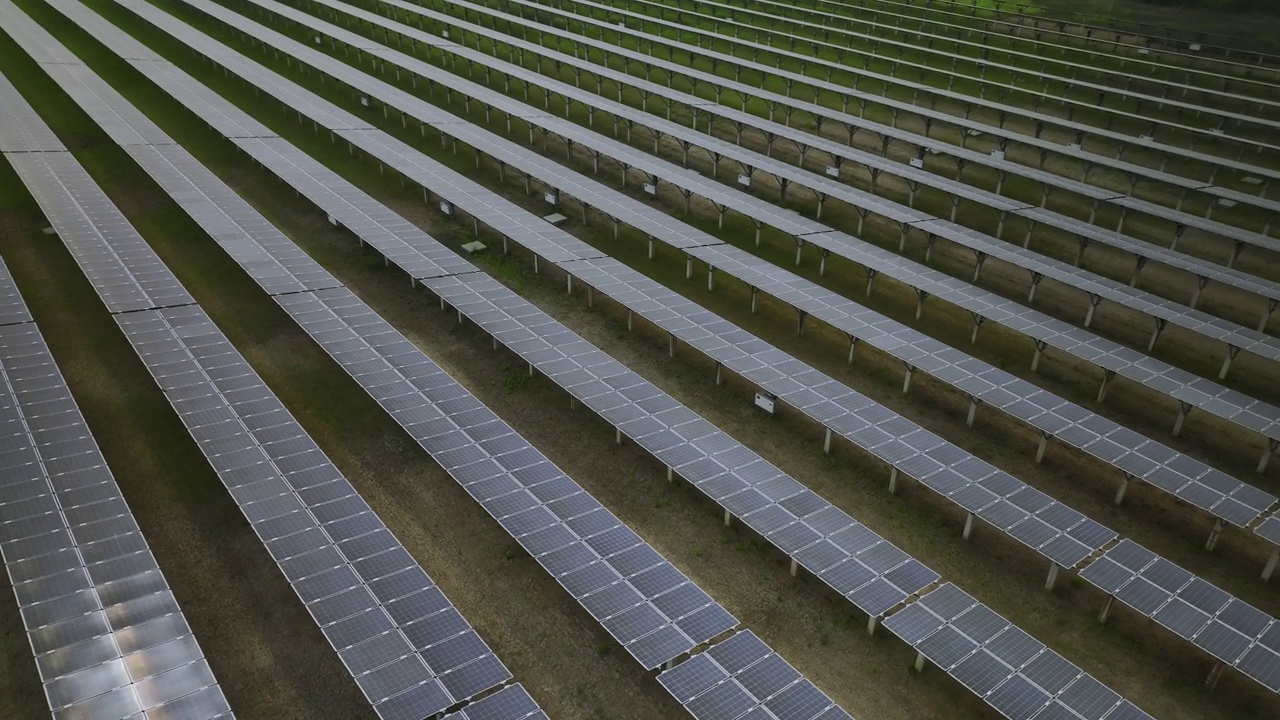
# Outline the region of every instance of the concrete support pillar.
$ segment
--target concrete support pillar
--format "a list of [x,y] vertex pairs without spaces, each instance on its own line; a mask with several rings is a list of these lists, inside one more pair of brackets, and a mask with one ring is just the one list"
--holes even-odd
[[916,369],[910,365],[905,365],[904,379],[902,391],[905,395],[909,392],[911,380]]
[[891,469],[889,481],[889,492],[896,495],[897,491],[897,484],[899,473],[898,468],[894,467]]
[[1084,328],[1089,328],[1094,318],[1098,306],[1102,298],[1099,294],[1090,293],[1089,299],[1090,301],[1090,306],[1087,312],[1084,324]]
[[1122,504],[1126,493],[1130,485],[1136,478],[1132,475],[1124,472],[1121,483],[1114,498],[1114,502],[1117,506]]
[[1209,673],[1205,682],[1205,686],[1211,689],[1216,687],[1219,680],[1223,674],[1226,667],[1225,663],[1215,662],[1214,666]]
[[876,616],[870,616],[868,620],[867,629],[868,635],[874,636],[879,624],[879,618]]
[[1179,436],[1183,427],[1187,414],[1191,411],[1192,407],[1189,403],[1183,402],[1179,402],[1179,411],[1174,425],[1172,434],[1175,438]]
[[668,333],[668,345],[669,357],[674,357],[674,353],[676,340],[673,333]]
[[1267,439],[1267,446],[1264,450],[1255,472],[1261,473],[1266,472],[1270,459],[1275,453],[1278,447],[1280,447],[1280,441],[1272,439]]
[[922,290],[917,290],[917,298],[918,300],[916,308],[915,319],[919,320],[922,316],[924,302],[930,294]]
[[1035,461],[1037,464],[1042,463],[1050,438],[1050,435],[1042,432],[1038,445],[1035,457]]
[[1136,287],[1141,275],[1142,271],[1146,264],[1148,259],[1144,256],[1137,256],[1135,262],[1135,269],[1131,277],[1129,284],[1130,287]]
[[824,454],[830,454],[832,442],[833,433],[832,429],[828,427],[825,431],[823,450]]
[[1047,580],[1046,581],[1045,588],[1048,592],[1053,590],[1061,567],[1056,563],[1050,563]]
[[914,664],[914,668],[917,673],[923,672],[927,660],[924,654],[918,651]]
[[974,312],[970,312],[973,319],[973,326],[971,334],[971,344],[975,344],[978,338],[979,330],[985,319],[984,317]]
[[792,577],[796,577],[798,568],[798,561],[792,557],[790,564],[790,573]]
[[1238,346],[1228,344],[1228,353],[1223,362],[1218,375],[1218,380],[1223,380],[1227,377],[1232,361],[1237,357],[1241,350]]
[[1097,402],[1104,402],[1107,392],[1109,383],[1115,376],[1115,372],[1110,370],[1104,370],[1104,374],[1099,393],[1097,397]]
[[731,526],[733,517],[730,511],[726,509],[724,513],[724,526]]
[[974,525],[975,517],[976,517],[974,513],[967,513],[965,524],[962,534],[962,538],[968,541],[971,537]]
[[1038,272],[1033,271],[1031,274],[1031,284],[1027,300],[1028,307],[1033,304],[1038,286],[1043,278],[1043,274]]
[[1047,348],[1047,342],[1039,340],[1035,340],[1035,351],[1031,365],[1031,370],[1033,373],[1037,372],[1038,365],[1045,349]]
[[1264,581],[1269,581],[1275,569],[1278,562],[1280,562],[1280,547],[1273,548],[1273,550],[1263,570],[1261,577]]
[[1221,537],[1224,530],[1224,521],[1218,517],[1210,533],[1205,545],[1205,550],[1212,551],[1215,549],[1217,543]]
[[757,309],[758,297],[759,289],[753,285],[750,289],[751,294],[750,309],[752,314],[755,314]]
[[1105,623],[1107,620],[1115,598],[1109,595],[1107,598],[1099,615],[1099,623]]
[[970,395],[969,398],[969,406],[966,421],[966,426],[972,427],[975,419],[978,401],[974,396]]
[[1209,282],[1209,278],[1204,276],[1196,276],[1197,287],[1189,303],[1189,307],[1194,310],[1196,308],[1203,291]]

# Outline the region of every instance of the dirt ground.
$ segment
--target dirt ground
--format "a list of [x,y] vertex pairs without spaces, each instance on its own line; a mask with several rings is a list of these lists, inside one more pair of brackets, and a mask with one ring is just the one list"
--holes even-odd
[[[556,718],[667,718],[682,714],[663,691],[531,560],[203,235],[176,218],[159,191],[105,149],[97,131],[72,127],[94,158],[93,172],[200,301],[536,699]],[[215,142],[196,152],[308,251],[850,712],[861,719],[989,717],[992,711],[934,669],[918,677],[908,670],[913,653],[886,633],[870,638],[853,608],[808,577],[790,578],[784,558],[738,527],[724,528],[714,506],[683,483],[666,484],[660,467],[632,445],[613,446],[611,429],[543,379],[516,383],[520,368],[473,326],[460,327],[427,296],[324,222],[324,218]],[[56,242],[38,235],[42,224],[28,200],[4,206],[1,251],[17,278],[229,698],[242,718],[372,717],[365,702],[189,440],[66,253]],[[486,268],[549,313],[1161,719],[1271,717],[1280,712],[1275,699],[1242,676],[1228,674],[1212,693],[1199,685],[1210,663],[1151,622],[1120,610],[1105,627],[1093,620],[1102,598],[1078,581],[1063,580],[1053,595],[1040,590],[1045,569],[1037,557],[988,528],[961,542],[961,514],[920,487],[908,486],[896,498],[885,492],[885,471],[847,447],[822,456],[818,429],[787,414],[770,420],[750,407],[752,388],[741,380],[714,387],[709,363],[685,348],[670,362],[664,337],[644,329],[627,334],[623,316],[606,301],[589,310],[581,298],[566,297],[557,272],[533,276],[527,257],[483,259]],[[1038,466],[1029,434],[986,409],[971,430],[955,393],[917,378],[911,396],[901,396],[896,366],[863,352],[853,369],[843,363],[844,338],[816,325],[797,340],[790,311],[767,300],[755,317],[746,311],[745,289],[725,281],[709,294],[700,280],[684,282],[677,256],[664,251],[650,264],[636,238],[570,224],[571,231],[843,381],[1272,614],[1280,612],[1274,593],[1254,579],[1265,555],[1257,542],[1229,532],[1214,556],[1202,552],[1205,518],[1144,487],[1118,509],[1108,501],[1117,479],[1058,447]],[[47,715],[9,592],[5,594],[0,716],[22,718]],[[343,161],[344,173],[442,240],[455,244],[469,237],[366,163]],[[1169,416],[1138,393],[1116,392],[1103,410],[1166,440]],[[1232,468],[1252,464],[1254,453],[1229,460],[1218,446],[1199,447],[1218,427],[1191,424],[1176,445]],[[931,304],[920,327],[959,344],[968,343],[968,319]],[[895,313],[913,312],[914,298],[881,282],[872,306]],[[1064,362],[1043,371],[1054,388],[1090,393]],[[860,298],[860,275],[834,265],[826,282]],[[987,326],[978,350],[1026,364]],[[1078,298],[1043,287],[1037,304],[1081,312]],[[770,238],[761,254],[788,266],[785,239]],[[538,212],[540,204],[509,184],[503,191]],[[275,116],[274,126],[302,142],[305,137]],[[437,142],[421,141],[418,146],[442,159]],[[496,185],[493,167],[471,175]]]

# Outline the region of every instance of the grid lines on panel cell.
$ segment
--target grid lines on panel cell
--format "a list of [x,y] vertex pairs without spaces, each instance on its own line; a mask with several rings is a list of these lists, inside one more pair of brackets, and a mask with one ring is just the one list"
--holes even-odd
[[[635,60],[646,57],[643,48],[629,49],[622,46],[621,38],[627,36],[652,43],[653,65],[666,68],[674,66],[671,57],[664,65],[657,56],[656,48],[663,46],[689,52],[692,57],[702,56],[707,59],[730,64],[772,75],[776,74],[812,87],[832,90],[851,99],[858,96],[863,102],[872,101],[878,105],[885,104],[885,98],[839,85],[830,81],[817,80],[806,73],[783,69],[760,62],[760,58],[747,59],[735,56],[742,54],[717,52],[699,43],[691,44],[681,38],[671,39],[623,26],[616,26],[611,20],[607,22],[591,15],[585,15],[558,7],[552,7],[523,0],[512,2],[521,9],[531,8],[554,17],[571,19],[582,27],[594,26],[617,34],[617,43],[589,37],[579,36],[548,23],[535,26],[543,33],[551,36],[575,38],[576,42],[591,42],[593,47],[610,54]],[[994,106],[1011,116],[1034,117],[1050,124],[1078,127],[1089,133],[1108,134],[1106,130],[1088,125],[1077,124],[1057,118],[1051,119],[1042,113],[981,98],[961,95],[925,84],[908,82],[899,77],[878,75],[865,69],[853,70],[847,65],[823,58],[800,54],[779,47],[749,42],[735,36],[731,42],[743,45],[755,53],[764,52],[814,65],[871,76],[887,82],[910,85],[916,90],[961,99],[967,104],[975,103]],[[848,112],[815,107],[792,96],[746,85],[738,80],[717,77],[716,81],[747,96],[756,96],[778,104],[790,111],[801,110],[818,117],[843,119],[848,125],[860,129],[869,129],[884,136],[916,143],[935,152],[963,156],[968,154],[963,147],[958,148],[924,138],[917,141],[907,140],[913,134],[892,126],[880,132],[877,123],[871,122],[860,116],[850,116]],[[1202,226],[1231,238],[1241,237],[1265,247],[1269,238],[1259,233],[1248,232],[1232,225],[1223,225],[1191,214],[1196,226]],[[635,13],[632,8],[611,7],[600,3],[581,2],[576,4],[592,9],[607,9],[612,12],[667,27],[689,29],[686,25]],[[996,165],[1013,174],[1036,177],[1048,174],[1039,168],[1011,163],[997,156],[988,156],[976,162],[986,165]],[[1119,199],[1123,195],[1100,188],[1095,189],[1085,183],[1051,175],[1043,179],[1055,187],[1069,187],[1082,186],[1081,191],[1093,190],[1099,197]],[[515,16],[466,2],[460,6],[472,12],[498,15],[513,21]],[[674,71],[703,80],[709,73],[694,71],[687,67],[680,67]],[[1127,143],[1140,144],[1150,147],[1150,143],[1123,134],[1109,135]],[[1148,203],[1143,204],[1152,206],[1152,213],[1182,214],[1178,210]],[[1245,115],[1228,113],[1237,119],[1270,124],[1274,122]],[[1175,124],[1180,129],[1209,134],[1205,128]],[[1178,147],[1161,143],[1161,147],[1174,154],[1183,154]],[[1231,136],[1232,140],[1247,144],[1251,142],[1239,136]],[[693,31],[698,34],[710,34],[707,30],[694,27]],[[897,106],[902,109],[912,108],[912,104],[903,102]],[[399,0],[393,3],[398,7],[409,5]],[[1029,91],[1027,86],[1017,87],[1018,92]],[[1050,96],[1032,92],[1042,100]],[[1223,137],[1220,130],[1212,133],[1214,137]],[[1132,115],[1112,108],[1108,112],[1119,112],[1124,115]],[[717,22],[734,22],[717,17]],[[1190,185],[1196,189],[1205,183]],[[1146,122],[1162,122],[1146,118]],[[1250,167],[1239,162],[1235,166]],[[789,137],[785,131],[779,137]],[[1276,146],[1263,143],[1272,149]],[[1006,91],[1014,86],[1005,86]],[[779,32],[771,28],[768,32]],[[1206,154],[1201,157],[1213,158]]]
[[[1254,287],[1274,295],[1276,285],[1267,281],[1142,241],[1033,205],[1010,199],[931,172],[847,147],[789,125],[765,120],[735,108],[710,104],[669,87],[624,75],[624,82],[675,102],[698,107],[729,122],[759,128],[773,138],[791,140],[797,147],[828,152],[838,162],[846,159],[951,193],[955,199],[970,199],[999,210],[1034,219],[1119,247],[1142,248],[1141,253],[1185,269],[1200,270],[1207,276],[1224,279],[1238,276]],[[799,110],[858,129],[868,129],[884,137],[907,141],[928,152],[949,154],[970,163],[991,166],[1003,172],[1031,177],[1050,187],[1065,187],[1098,202],[1114,202],[1126,212],[1132,209],[1248,244],[1274,248],[1276,241],[1263,234],[1141,200],[987,154],[967,150],[897,128],[799,100],[616,45],[543,24],[539,32],[585,44],[605,54],[647,64],[738,91],[744,95],[760,97],[789,110]],[[831,83],[702,48],[642,35],[623,29],[625,33],[668,44],[727,63],[749,67],[769,75],[780,74],[803,83],[881,104],[886,98],[860,93]],[[428,17],[444,18],[450,27],[468,28],[484,37],[489,31],[400,0],[383,1],[398,10]],[[516,4],[569,17],[614,31],[614,25],[533,3],[520,2]],[[514,16],[464,1],[452,5],[514,21]],[[604,75],[610,72],[602,65],[592,65],[585,60],[573,59],[560,62]],[[1019,108],[1001,105],[1001,110],[1011,115],[1028,114]],[[1127,163],[1123,168],[1142,174],[1144,169]],[[1071,147],[1065,150],[1074,157],[1087,154]],[[502,41],[515,45],[521,41],[507,36]],[[1214,156],[1201,154],[1200,158],[1215,162]],[[1204,183],[1192,183],[1190,189],[1201,189]],[[1257,168],[1259,174],[1270,175],[1266,168]],[[1180,152],[1175,146],[1165,146],[1172,153]],[[1088,132],[1105,132],[1089,126]]]
[[275,297],[277,302],[459,483],[644,667],[653,668],[730,629],[738,622],[728,613],[392,327],[344,288]]
[[[381,718],[420,717],[438,712],[509,679],[510,675],[468,624],[435,589],[435,585],[199,307],[124,314],[115,317],[182,420],[351,675]],[[456,619],[447,634],[415,633],[448,615]]]
[[658,679],[671,695],[697,720],[710,720],[745,717],[776,718],[780,720],[811,720],[820,717],[824,720],[853,720],[850,716],[753,633],[747,629],[721,641],[660,674]]
[[[866,329],[867,319],[848,315],[840,299],[808,282],[779,283],[773,278],[771,294],[915,366],[920,355],[930,356],[917,366],[980,401],[988,403],[1130,475],[1134,475],[1237,526],[1244,527],[1275,502],[1275,498],[1165,446],[1064,401],[1008,373],[985,365],[975,366],[957,350],[944,357],[930,339],[903,326]],[[924,295],[940,297],[1055,348],[1115,372],[1151,389],[1270,437],[1280,435],[1280,410],[1098,336],[934,272],[877,249],[866,250],[852,237],[824,228],[802,230],[795,221],[777,222],[804,243],[814,244],[906,282]],[[863,197],[862,204],[930,234],[973,246],[976,252],[1012,260],[1022,256],[995,240],[980,246],[981,234],[912,210],[889,211],[893,204],[815,175],[808,179],[833,197]],[[710,246],[690,252],[714,266],[734,272],[736,259],[712,257],[727,250],[644,217],[635,222],[635,212],[599,205],[597,196],[563,173],[549,177],[547,161],[530,159],[525,171],[542,170],[541,178],[676,247]],[[1226,343],[1233,354],[1245,346],[1268,357],[1280,357],[1280,347],[1261,333],[1221,323],[1201,313],[1186,319],[1166,302],[1136,301],[1123,294],[1120,283],[1111,283],[1112,296],[1124,305],[1156,312],[1157,324],[1174,321]],[[686,171],[667,169],[660,159],[638,159],[640,151],[628,149],[625,163],[683,186],[702,188],[715,184]],[[664,132],[706,145],[715,141],[707,136],[622,106],[615,110],[622,117],[662,126]],[[525,119],[597,149],[606,141],[588,141],[582,129],[567,122],[524,113]],[[459,81],[488,104],[516,115],[518,103],[480,86]],[[755,154],[745,162],[794,180],[795,167]],[[731,205],[753,217],[774,220],[779,212],[759,210],[768,203],[751,198]],[[429,78],[439,72],[414,59],[388,51],[383,55]],[[254,1],[313,27],[333,26],[265,0]],[[603,102],[578,89],[562,84],[556,86],[564,96],[595,104]],[[453,124],[441,127],[480,148],[474,133]],[[722,140],[715,152],[730,157],[748,152]],[[1082,271],[1062,265],[1058,278],[1069,282]],[[473,60],[493,67],[501,62],[476,53]],[[1107,290],[1092,279],[1088,292],[1098,297]],[[505,160],[515,158],[510,149],[492,154]],[[708,191],[707,196],[717,203],[726,191]],[[1033,269],[1043,275],[1051,269],[1041,261]],[[735,272],[743,280],[755,288],[755,278]],[[343,7],[343,11],[366,16],[362,11]],[[520,77],[537,75],[517,68]],[[457,46],[436,41],[443,49]],[[1041,402],[1020,402],[1029,396]],[[619,158],[617,149],[604,151]]]
[[[189,719],[230,717],[231,710],[36,325],[30,321],[0,326],[0,425],[3,429],[5,451],[0,484],[0,548],[50,709],[57,716],[96,717],[118,712],[120,717],[147,712]],[[12,278],[0,262],[0,285],[12,287]],[[12,302],[25,313],[25,305],[15,291]]]
[[[608,580],[607,576],[601,576],[593,567],[590,571],[574,578],[572,582],[577,586],[584,589],[597,586],[603,580]],[[502,496],[503,500],[499,507],[499,512],[503,512],[523,506],[523,501],[518,498],[506,498],[507,493]],[[576,561],[573,557],[575,553],[571,551],[556,558],[555,563],[568,562],[571,566],[579,569],[590,568],[595,564],[589,562],[585,565],[579,566],[571,565]],[[607,524],[603,526],[594,524],[594,520],[583,520],[583,527],[593,531],[605,527],[613,528]],[[348,138],[360,138],[367,141],[367,137],[372,133],[350,132],[343,135]],[[608,595],[601,595],[601,601],[608,603],[617,603],[617,597],[613,592]],[[612,585],[605,584],[601,589],[613,588],[616,583]],[[289,297],[284,297],[281,301],[288,301]],[[314,293],[311,295],[321,295],[325,293]],[[459,459],[465,459],[465,454]],[[513,460],[514,463],[520,460]],[[879,558],[877,562],[883,559]]]
[[426,280],[423,284],[533,366],[675,472],[871,616],[877,617],[938,579],[938,575],[885,540],[603,352],[591,346],[566,327],[535,308],[493,278],[482,274]]
[[1080,572],[1081,578],[1228,665],[1237,669],[1274,692],[1280,692],[1280,621],[1197,577],[1132,541],[1125,538]]
[[1085,720],[1150,719],[1148,715],[1113,691],[952,584],[948,582],[883,621],[887,629],[1010,720],[1024,720],[1053,716],[1049,708],[1064,704]]
[[[949,348],[912,329],[859,307],[832,293],[759,260],[704,233],[689,230],[625,196],[588,181],[580,182],[574,173],[510,143],[457,123],[441,124],[439,129],[537,176],[661,240],[778,298],[906,362],[913,369],[920,368],[977,400],[990,404],[1130,475],[1143,479],[1237,526],[1245,527],[1276,501],[1274,497],[1050,393],[1026,381]],[[1045,317],[1046,331],[1033,335],[1083,352],[1087,346],[1090,358],[1128,356],[1115,344],[1110,354],[1093,349],[1098,337]],[[1074,537],[1046,538],[1039,532],[1014,536],[1040,550],[1048,548],[1055,563],[1071,566],[1102,545],[1084,546]],[[931,272],[929,283],[921,291],[962,303],[971,288],[965,283]],[[983,316],[1016,323],[1022,331],[1036,325],[1022,320],[1025,313],[1011,309],[1008,300],[995,305],[976,290]],[[514,114],[518,103],[476,84],[457,79],[487,103]],[[347,37],[345,33],[308,15],[262,0],[253,0],[302,23]],[[1163,378],[1177,377],[1224,398],[1232,393],[1158,362]],[[536,116],[525,118],[585,143],[586,132],[566,122]],[[396,62],[427,77],[439,77],[439,70],[407,56],[394,55]],[[636,167],[663,166],[662,160],[637,160],[638,151],[613,143],[614,149]],[[1150,359],[1139,355],[1120,364],[1134,372],[1149,373]],[[384,99],[417,114],[423,103],[402,99],[389,90]],[[830,232],[807,231],[803,237],[841,244]],[[1235,404],[1265,412],[1266,408],[1235,392]],[[742,202],[753,210],[769,204],[750,197]],[[681,178],[697,175],[673,168],[665,174]],[[529,245],[532,251],[542,253],[538,245]],[[885,260],[890,267],[902,264]]]

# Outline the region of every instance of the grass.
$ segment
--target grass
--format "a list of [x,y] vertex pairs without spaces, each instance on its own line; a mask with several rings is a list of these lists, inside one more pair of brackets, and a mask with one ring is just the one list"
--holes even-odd
[[[676,276],[679,275],[679,270],[674,267],[672,269],[672,279],[677,280]],[[641,252],[639,243],[635,243],[634,246],[633,254]],[[236,97],[240,98],[246,95],[242,90],[236,90]],[[702,548],[695,549],[695,557],[701,557],[702,553]],[[372,177],[377,175],[376,171],[366,173],[370,176],[370,182],[375,182]],[[268,183],[264,183],[263,188],[269,191],[271,188],[276,187]],[[676,264],[669,262],[670,258],[666,258],[667,262],[662,263],[665,265],[670,265],[679,266]],[[218,148],[211,148],[210,152],[214,152]],[[637,238],[629,238],[633,243]],[[393,183],[387,182],[382,185],[390,185]],[[368,166],[364,165],[363,167],[367,170]],[[390,192],[395,193],[394,188]],[[275,123],[279,124],[278,118]]]

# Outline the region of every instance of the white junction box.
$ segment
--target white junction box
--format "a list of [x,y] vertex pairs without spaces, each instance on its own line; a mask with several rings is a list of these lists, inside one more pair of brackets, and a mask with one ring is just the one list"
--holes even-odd
[[739,174],[737,180],[739,184],[745,187],[749,187],[751,181],[749,176],[745,175]]
[[558,203],[558,194],[554,192],[549,192],[545,194],[544,198],[547,203],[555,207]]
[[755,395],[755,405],[771,415],[775,414],[777,397],[775,395],[762,391],[758,391]]
[[644,192],[652,196],[656,196],[657,188],[655,184],[649,183],[644,183],[643,188]]
[[452,217],[453,215],[454,207],[451,202],[445,201],[441,201],[439,206],[442,213],[447,216]]

